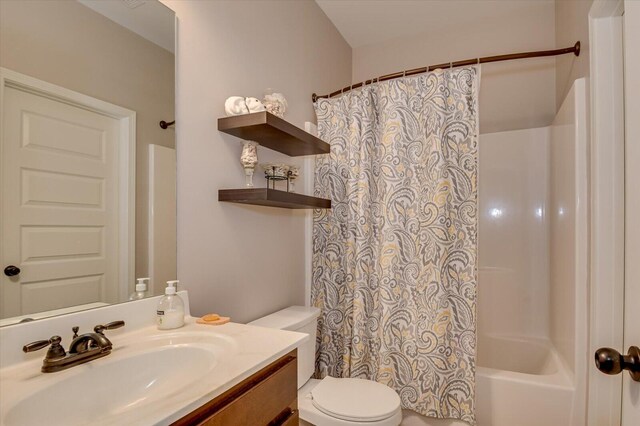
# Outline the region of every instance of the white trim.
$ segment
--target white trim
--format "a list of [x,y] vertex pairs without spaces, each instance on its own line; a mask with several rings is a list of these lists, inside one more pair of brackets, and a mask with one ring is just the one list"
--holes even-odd
[[589,134],[587,98],[587,83],[585,78],[581,78],[574,81],[575,123],[575,173],[576,182],[575,227],[576,231],[575,242],[575,344],[574,352],[575,379],[574,425],[584,425],[587,411],[588,379],[588,371],[592,364],[590,359],[584,355],[588,348],[588,328],[589,308],[589,212]]
[[176,258],[175,253],[176,223],[175,208],[172,215],[167,210],[172,210],[169,206],[175,206],[176,188],[176,149],[154,144],[148,144],[149,169],[148,184],[149,188],[148,261],[148,268],[149,286],[147,290],[149,295],[162,294],[165,282],[176,279],[175,262]]
[[[624,110],[622,23],[621,18],[624,8],[623,0],[595,0],[589,12],[591,95],[591,145],[590,172],[591,194],[590,254],[589,359],[598,347],[610,347],[622,349],[623,336],[624,280]],[[619,425],[621,420],[621,400],[622,376],[607,376],[601,373],[590,363],[588,373],[588,403],[587,424],[595,426],[604,425]]]
[[[625,183],[625,241],[624,326],[624,347],[619,348],[626,352],[631,345],[640,346],[640,330],[637,304],[640,299],[640,225],[638,221],[640,217],[640,190],[638,186],[640,182],[640,120],[640,54],[636,41],[640,40],[640,2],[633,0],[624,0],[624,59],[625,139]],[[623,374],[622,407],[622,426],[637,426],[640,422],[640,383],[634,382],[628,374]]]
[[[313,275],[313,224],[314,210],[308,210],[305,215],[304,235],[305,247],[305,290],[304,294],[305,300],[305,306],[311,306],[311,291]],[[303,162],[304,167],[303,182],[303,189],[304,193],[313,195],[314,189],[315,156],[307,156]],[[311,122],[305,122],[305,131],[316,136],[318,135],[317,125]]]
[[[120,124],[120,140],[122,149],[118,149],[119,155],[119,169],[118,173],[119,181],[119,223],[125,223],[129,226],[119,226],[118,251],[119,255],[118,264],[118,284],[119,300],[128,300],[129,284],[134,282],[135,270],[135,184],[136,112],[29,76],[4,68],[0,67],[0,117],[4,117],[2,109],[4,104],[4,87],[13,87],[58,101],[117,119]],[[3,145],[2,140],[4,134],[0,131],[0,150]]]

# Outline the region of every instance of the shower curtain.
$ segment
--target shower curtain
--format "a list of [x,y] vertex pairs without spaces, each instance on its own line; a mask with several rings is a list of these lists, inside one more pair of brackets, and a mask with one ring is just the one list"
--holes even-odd
[[312,304],[322,309],[319,324],[316,376],[353,377],[375,380],[391,387],[400,395],[402,406],[427,416],[458,419],[475,424],[474,404],[476,332],[477,218],[477,168],[479,68],[475,66],[444,70],[377,83],[345,94],[335,99],[319,99],[315,105],[320,137],[331,144],[331,153],[316,160],[315,196],[332,199],[332,208],[314,212]]

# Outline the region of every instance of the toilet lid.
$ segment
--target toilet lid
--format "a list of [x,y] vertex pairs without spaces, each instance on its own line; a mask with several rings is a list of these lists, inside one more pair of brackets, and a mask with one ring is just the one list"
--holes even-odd
[[400,408],[400,398],[394,390],[382,384],[367,380],[351,378],[341,378],[325,377],[311,392],[313,405],[322,412],[333,417],[349,421],[377,421],[387,419],[396,413]]

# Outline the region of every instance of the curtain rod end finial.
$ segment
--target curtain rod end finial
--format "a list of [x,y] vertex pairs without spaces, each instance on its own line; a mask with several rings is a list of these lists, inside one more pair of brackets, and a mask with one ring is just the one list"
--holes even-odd
[[580,54],[581,45],[580,41],[577,41],[574,46],[574,52],[575,56],[579,56]]
[[313,93],[312,96],[312,102],[316,103],[315,102],[317,101],[318,97],[316,93]]

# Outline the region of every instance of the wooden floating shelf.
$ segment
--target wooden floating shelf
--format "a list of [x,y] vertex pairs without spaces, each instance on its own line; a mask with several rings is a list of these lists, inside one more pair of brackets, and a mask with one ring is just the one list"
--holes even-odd
[[245,140],[255,141],[263,146],[290,156],[296,156],[325,154],[330,152],[330,145],[317,137],[270,113],[265,111],[255,113],[218,118],[218,130]]
[[300,209],[331,208],[331,200],[314,197],[301,194],[265,188],[252,188],[247,189],[223,189],[218,192],[218,201],[284,208],[295,209]]

